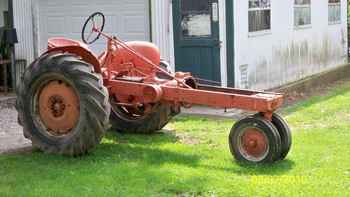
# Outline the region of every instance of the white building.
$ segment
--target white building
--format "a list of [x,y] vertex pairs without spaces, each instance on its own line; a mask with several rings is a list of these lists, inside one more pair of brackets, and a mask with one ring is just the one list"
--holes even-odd
[[[163,58],[171,62],[172,66],[178,70],[191,71],[198,77],[220,82],[224,86],[228,85],[242,88],[267,89],[283,85],[346,63],[347,59],[347,0],[341,0],[194,0],[47,0],[13,0],[13,6],[14,24],[17,29],[20,43],[16,47],[17,57],[31,61],[46,49],[47,38],[54,36],[63,36],[75,39],[80,39],[80,33],[84,21],[92,12],[101,11],[107,16],[106,33],[114,34],[125,40],[143,40],[152,41],[160,47]],[[95,51],[101,50],[104,46],[102,39],[98,44],[91,46]]]

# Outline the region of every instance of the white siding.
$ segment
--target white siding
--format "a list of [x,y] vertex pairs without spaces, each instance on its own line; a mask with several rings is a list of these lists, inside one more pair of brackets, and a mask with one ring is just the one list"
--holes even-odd
[[159,48],[161,52],[161,58],[167,61],[170,62],[174,70],[174,57],[173,38],[172,15],[172,5],[170,1],[168,0],[153,0],[151,5],[152,11],[152,42],[156,44]]
[[[248,0],[236,0],[235,5],[234,13],[235,21],[235,66],[236,86],[243,87],[248,83],[248,88],[261,89],[266,89],[275,87],[304,78],[311,75],[333,68],[346,62],[347,54],[347,19],[346,0],[342,0],[342,22],[338,24],[328,25],[328,0],[323,0],[311,1],[312,22],[310,27],[303,29],[295,29],[294,24],[294,0],[277,1],[271,0],[271,32],[248,34]],[[246,66],[248,67],[248,74],[240,71],[244,71]],[[243,81],[247,79],[247,83]]]
[[25,59],[27,60],[27,64],[31,63],[34,59],[34,51],[33,34],[32,11],[31,7],[32,3],[32,0],[15,0],[13,1],[14,21],[14,25],[17,30],[18,38],[19,42],[16,46],[16,58],[19,59]]

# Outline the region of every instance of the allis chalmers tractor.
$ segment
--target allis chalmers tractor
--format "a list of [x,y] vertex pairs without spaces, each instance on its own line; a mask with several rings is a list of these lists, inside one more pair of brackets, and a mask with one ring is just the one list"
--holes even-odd
[[[172,73],[167,67],[167,63],[161,61],[159,50],[155,45],[145,42],[123,42],[116,37],[103,33],[105,18],[102,13],[97,12],[90,16],[83,26],[82,39],[84,43],[64,38],[53,38],[48,41],[48,50],[27,68],[17,89],[17,108],[19,115],[18,121],[23,127],[25,137],[32,141],[33,146],[47,153],[74,156],[78,156],[86,154],[99,144],[104,133],[111,125],[113,130],[121,132],[149,134],[161,129],[176,115],[180,113],[181,107],[189,108],[193,105],[202,105],[219,108],[235,108],[258,112],[258,113],[238,121],[233,127],[229,136],[229,144],[231,152],[236,160],[255,164],[270,163],[285,159],[291,147],[291,133],[285,121],[278,115],[273,112],[283,104],[283,95],[279,94],[218,87],[198,84],[196,79],[189,73],[180,72]],[[107,39],[107,49],[97,57],[87,46],[102,37]]]

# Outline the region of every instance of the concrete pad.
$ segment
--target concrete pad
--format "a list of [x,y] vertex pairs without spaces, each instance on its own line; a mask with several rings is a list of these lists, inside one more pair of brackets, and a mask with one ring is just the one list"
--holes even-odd
[[221,109],[211,108],[203,106],[194,106],[191,108],[187,109],[183,108],[182,110],[182,114],[186,115],[205,116],[215,118],[223,118],[232,119],[236,120],[240,118],[244,112],[241,110],[234,109],[230,109],[224,110],[226,109]]
[[0,154],[7,153],[13,153],[31,149],[31,142],[24,138],[22,131],[22,127],[17,123],[17,112],[15,108],[14,109],[15,97],[13,96],[2,96],[0,99]]

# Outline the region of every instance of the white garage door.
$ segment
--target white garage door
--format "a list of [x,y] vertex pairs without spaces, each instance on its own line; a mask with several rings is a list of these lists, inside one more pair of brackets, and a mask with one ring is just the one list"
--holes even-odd
[[[106,17],[106,24],[104,32],[109,34],[113,34],[126,41],[131,40],[141,40],[150,41],[149,5],[148,4],[149,0],[39,0],[38,8],[39,14],[39,20],[38,24],[39,32],[39,40],[40,53],[46,50],[48,38],[53,37],[62,37],[62,36],[73,39],[81,40],[81,33],[84,22],[91,14],[98,11],[104,13]],[[90,46],[93,51],[98,52],[102,51],[105,47],[105,39],[100,39],[98,42]]]

